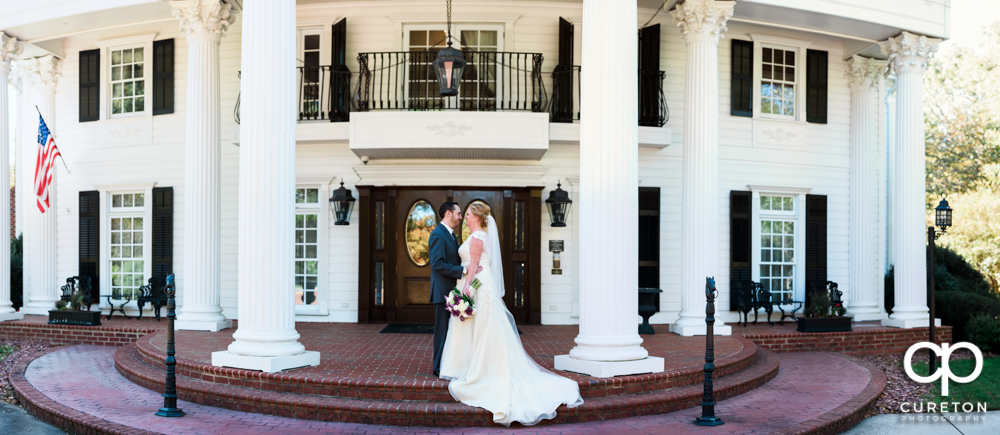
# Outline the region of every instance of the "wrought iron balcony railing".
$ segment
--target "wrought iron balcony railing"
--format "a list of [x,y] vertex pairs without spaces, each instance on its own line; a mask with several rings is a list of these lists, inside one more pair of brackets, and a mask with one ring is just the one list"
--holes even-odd
[[312,120],[328,120],[332,122],[349,122],[349,114],[352,108],[350,81],[352,73],[344,66],[303,66],[298,68],[299,72],[298,101],[298,117],[299,121]]
[[[581,91],[580,82],[581,66],[566,67],[558,66],[552,73],[553,86],[550,110],[551,122],[571,123],[581,119],[580,97]],[[662,83],[665,76],[665,71],[638,70],[638,125],[661,127],[669,120],[669,111],[663,91]]]
[[547,94],[542,81],[541,66],[544,58],[538,53],[488,52],[476,52],[466,51],[463,55],[468,64],[463,75],[458,96],[444,97],[439,95],[439,88],[432,66],[436,52],[387,52],[359,53],[358,60],[360,68],[356,87],[356,105],[358,111],[387,110],[436,110],[497,111],[512,110],[542,112],[547,110]]

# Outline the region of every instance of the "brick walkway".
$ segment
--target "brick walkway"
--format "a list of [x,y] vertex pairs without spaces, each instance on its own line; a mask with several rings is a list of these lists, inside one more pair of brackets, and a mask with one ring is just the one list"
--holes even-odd
[[184,402],[180,405],[189,415],[178,419],[163,419],[151,415],[163,402],[159,395],[125,380],[113,367],[113,347],[80,345],[57,350],[38,358],[28,366],[23,376],[34,389],[63,408],[49,410],[67,415],[81,413],[102,419],[102,427],[127,431],[129,427],[165,434],[289,434],[336,433],[352,434],[387,433],[499,433],[666,434],[757,434],[794,432],[822,426],[839,417],[856,412],[873,392],[876,397],[882,387],[870,379],[885,383],[882,373],[870,374],[868,369],[841,356],[823,353],[798,353],[781,355],[781,368],[777,377],[762,387],[719,404],[716,413],[726,421],[725,425],[713,428],[697,427],[690,423],[701,409],[695,408],[668,414],[571,425],[546,425],[529,428],[477,428],[455,429],[389,427],[302,420],[227,410]]

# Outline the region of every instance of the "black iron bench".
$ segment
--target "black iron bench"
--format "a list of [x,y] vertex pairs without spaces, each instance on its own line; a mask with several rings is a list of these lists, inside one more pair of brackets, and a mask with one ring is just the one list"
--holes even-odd
[[734,281],[734,290],[737,300],[738,311],[743,314],[743,326],[746,327],[748,320],[748,314],[752,310],[755,316],[754,324],[756,324],[758,319],[758,310],[763,309],[767,314],[767,320],[769,324],[773,326],[773,322],[770,318],[773,312],[773,305],[771,299],[771,294],[769,290],[764,289],[760,283],[747,280],[745,281]]
[[138,320],[142,318],[144,305],[148,303],[152,305],[152,309],[158,322],[160,319],[160,309],[167,304],[167,296],[165,291],[166,281],[165,277],[152,277],[148,280],[148,284],[140,287],[137,301],[139,312]]
[[83,305],[85,305],[88,312],[92,304],[91,299],[91,282],[89,276],[74,276],[66,279],[66,284],[61,287],[62,293],[61,300],[68,302],[70,302],[73,294],[78,290],[83,296]]

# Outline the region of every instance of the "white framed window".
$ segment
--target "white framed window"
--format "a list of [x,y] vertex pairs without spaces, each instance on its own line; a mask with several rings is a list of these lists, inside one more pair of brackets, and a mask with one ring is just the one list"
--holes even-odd
[[148,75],[145,46],[135,46],[110,49],[110,60],[111,112],[112,116],[119,115],[128,115],[145,112],[146,94],[146,79]]
[[[410,52],[427,52],[433,54],[420,58],[410,59],[411,67],[404,71],[407,75],[405,83],[409,107],[439,109],[455,103],[455,99],[441,99],[438,93],[438,84],[433,74],[413,78],[411,71],[431,71],[430,63],[435,59],[435,53],[447,46],[448,40],[445,23],[439,24],[411,24],[403,26],[403,50]],[[504,59],[496,58],[494,62],[484,62],[479,65],[469,65],[474,67],[470,74],[468,65],[458,99],[459,108],[466,110],[496,109],[495,104],[497,85],[502,79],[498,63],[504,63]],[[504,39],[504,25],[496,24],[452,24],[452,47],[467,52],[485,53],[503,51]]]
[[116,192],[108,194],[107,223],[107,241],[108,251],[107,266],[110,273],[109,286],[106,287],[115,298],[136,300],[138,296],[138,289],[145,284],[151,268],[149,260],[148,225],[149,221],[146,217],[146,192]]
[[311,27],[297,29],[297,58],[299,91],[299,110],[306,119],[318,119],[319,112],[323,111],[321,90],[324,86],[322,82],[328,79],[328,71],[324,71],[322,67],[330,65],[328,43],[330,36],[324,34],[323,27]]
[[98,41],[95,43],[101,50],[100,94],[102,103],[100,113],[100,120],[152,116],[152,46],[157,33]]
[[805,296],[804,273],[804,205],[806,189],[788,189],[770,188],[771,191],[760,191],[751,186],[753,192],[752,225],[752,279],[761,283],[762,287],[770,292],[772,304],[787,305],[794,301],[803,301]]
[[318,186],[301,186],[296,187],[295,216],[294,281],[293,286],[296,314],[320,314],[326,311],[325,302],[328,296],[322,293],[327,291],[323,263],[325,258],[326,220],[327,215],[324,198],[324,189]]
[[793,120],[797,115],[796,98],[799,90],[796,72],[800,62],[797,58],[797,50],[786,47],[767,45],[762,45],[760,101],[762,115],[768,115],[786,117]]
[[813,44],[809,41],[805,41],[755,34],[750,34],[754,46],[753,85],[754,92],[753,107],[753,118],[806,122],[804,86],[806,70],[805,65],[806,49]]

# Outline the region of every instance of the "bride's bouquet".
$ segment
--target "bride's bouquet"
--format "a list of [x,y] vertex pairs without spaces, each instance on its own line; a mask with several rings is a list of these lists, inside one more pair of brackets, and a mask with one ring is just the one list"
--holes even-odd
[[[456,287],[446,296],[445,301],[446,307],[453,317],[457,317],[460,321],[464,321],[474,315],[476,311],[474,307],[474,301],[471,297],[463,295],[461,291]],[[475,289],[479,289],[482,284],[477,278],[474,278],[470,285]]]

